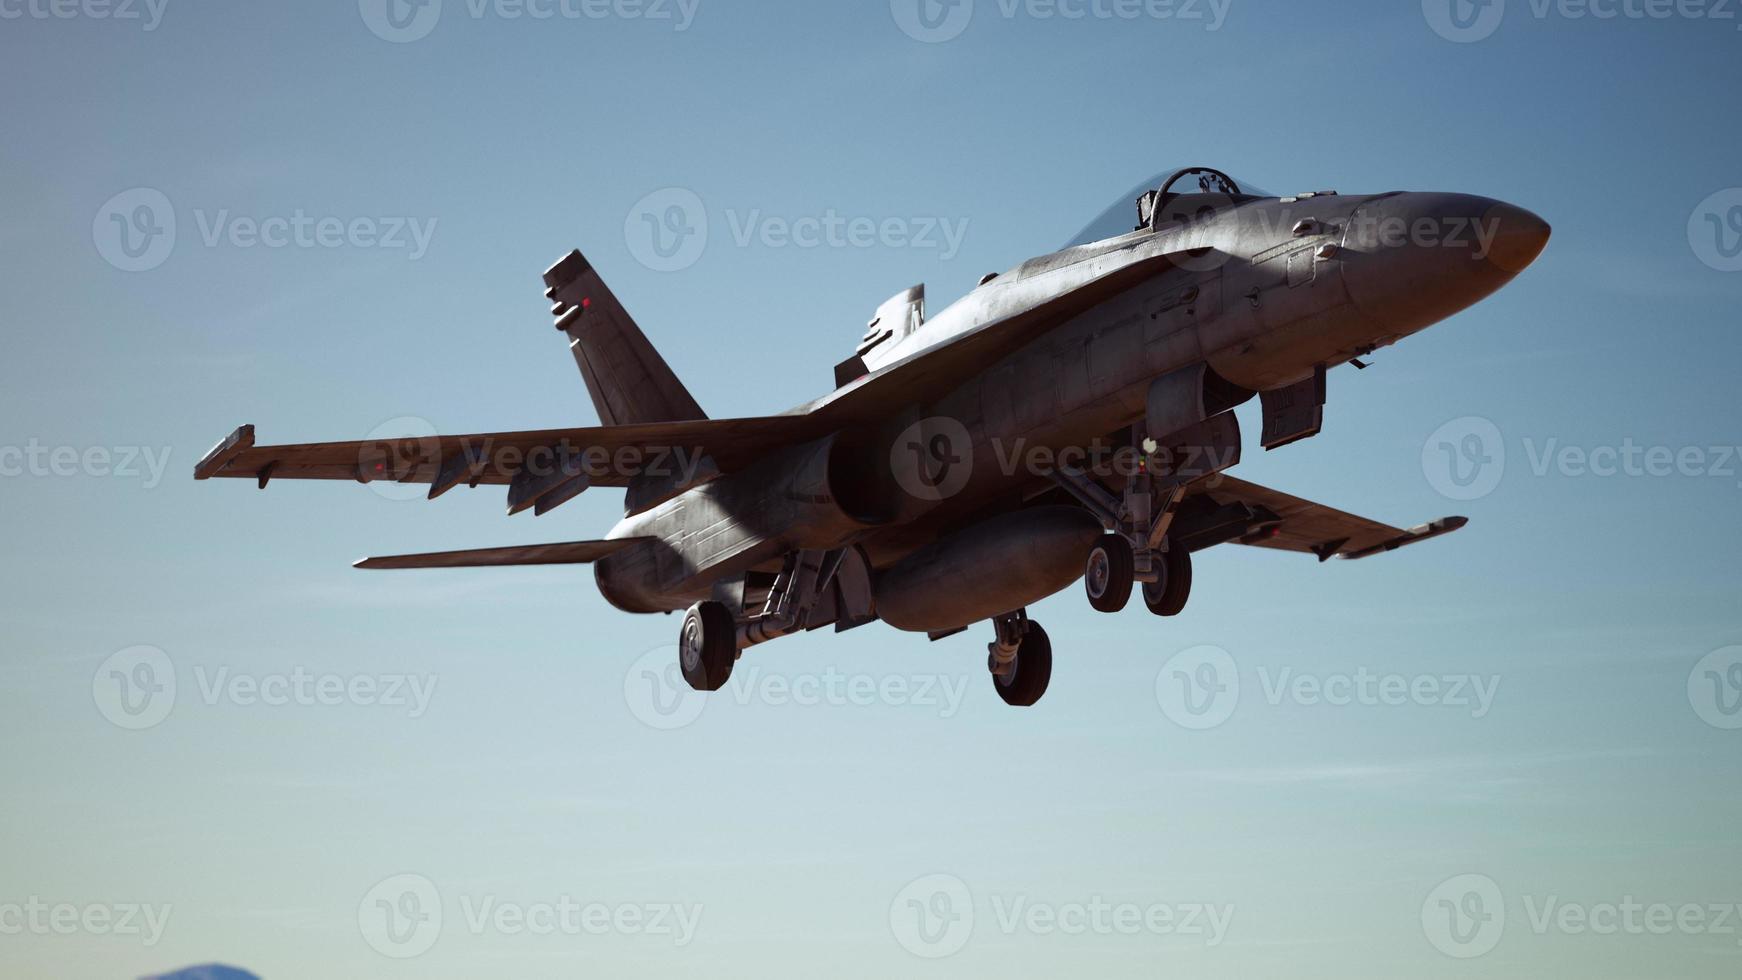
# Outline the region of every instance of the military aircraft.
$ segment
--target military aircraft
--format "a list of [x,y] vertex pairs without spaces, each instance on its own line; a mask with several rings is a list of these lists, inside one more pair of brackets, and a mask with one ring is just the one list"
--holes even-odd
[[197,464],[195,478],[318,479],[428,484],[431,500],[463,484],[507,486],[508,513],[548,513],[592,487],[625,487],[625,518],[602,540],[363,559],[361,569],[592,564],[603,597],[627,613],[683,613],[678,653],[685,679],[698,690],[721,689],[746,648],[831,624],[837,632],[876,622],[936,639],[990,622],[989,671],[1004,702],[1032,706],[1047,690],[1053,665],[1049,636],[1026,608],[1080,580],[1095,610],[1120,611],[1137,586],[1150,613],[1180,614],[1192,589],[1192,553],[1227,542],[1354,560],[1437,537],[1466,524],[1457,516],[1402,530],[1232,477],[1243,443],[1234,407],[1260,397],[1265,450],[1296,443],[1321,431],[1329,370],[1364,358],[1493,294],[1538,257],[1551,233],[1543,219],[1507,203],[1466,194],[1398,192],[1353,197],[1328,191],[1273,197],[1210,167],[1163,174],[1125,197],[1066,247],[985,279],[964,297],[928,318],[923,285],[900,292],[877,309],[853,355],[836,367],[833,392],[778,416],[710,420],[588,260],[575,250],[544,272],[545,293],[600,415],[601,427],[258,447],[251,425],[240,428]]

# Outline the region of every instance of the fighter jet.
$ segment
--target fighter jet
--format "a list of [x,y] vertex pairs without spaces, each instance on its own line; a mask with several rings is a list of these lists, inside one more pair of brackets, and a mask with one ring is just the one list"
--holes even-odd
[[683,675],[696,690],[719,690],[749,647],[831,625],[837,632],[875,623],[937,639],[989,622],[988,668],[998,695],[1010,705],[1033,706],[1049,687],[1053,658],[1048,634],[1026,609],[1081,580],[1092,608],[1115,613],[1138,591],[1149,613],[1174,617],[1188,604],[1194,552],[1230,543],[1301,552],[1322,561],[1371,557],[1460,529],[1467,520],[1454,516],[1403,530],[1234,478],[1244,441],[1233,409],[1256,396],[1262,403],[1261,447],[1274,451],[1321,432],[1329,372],[1449,317],[1495,292],[1535,261],[1551,235],[1543,219],[1514,205],[1466,194],[1401,192],[1354,196],[1325,191],[1273,197],[1212,168],[1192,167],[1161,175],[1126,196],[1066,247],[986,278],[967,295],[928,318],[924,286],[904,290],[878,307],[853,354],[836,367],[833,392],[777,416],[710,420],[589,261],[575,250],[544,272],[545,293],[602,421],[597,427],[278,446],[256,446],[252,425],[239,428],[196,465],[195,478],[312,479],[428,484],[431,500],[458,487],[506,486],[508,514],[546,514],[591,488],[625,488],[625,516],[604,539],[364,559],[360,569],[592,564],[602,596],[626,613],[684,613],[677,647]]

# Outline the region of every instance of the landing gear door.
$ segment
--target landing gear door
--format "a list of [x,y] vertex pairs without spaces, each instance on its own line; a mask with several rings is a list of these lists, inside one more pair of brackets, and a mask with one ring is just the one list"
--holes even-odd
[[1284,388],[1261,393],[1263,413],[1263,448],[1268,451],[1317,435],[1322,429],[1324,406],[1326,402],[1326,371],[1321,365],[1311,377]]

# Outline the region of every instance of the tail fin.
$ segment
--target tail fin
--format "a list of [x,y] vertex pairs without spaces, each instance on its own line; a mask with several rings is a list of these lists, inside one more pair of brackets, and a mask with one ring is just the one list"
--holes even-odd
[[698,420],[707,416],[584,256],[576,249],[543,273],[547,298],[551,299],[558,329],[564,331],[602,423],[607,426]]

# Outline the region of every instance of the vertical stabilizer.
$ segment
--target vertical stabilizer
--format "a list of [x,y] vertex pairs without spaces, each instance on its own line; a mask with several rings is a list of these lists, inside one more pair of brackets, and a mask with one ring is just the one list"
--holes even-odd
[[567,334],[570,346],[602,422],[606,426],[706,419],[704,412],[585,257],[577,250],[568,254],[543,274],[558,329]]

